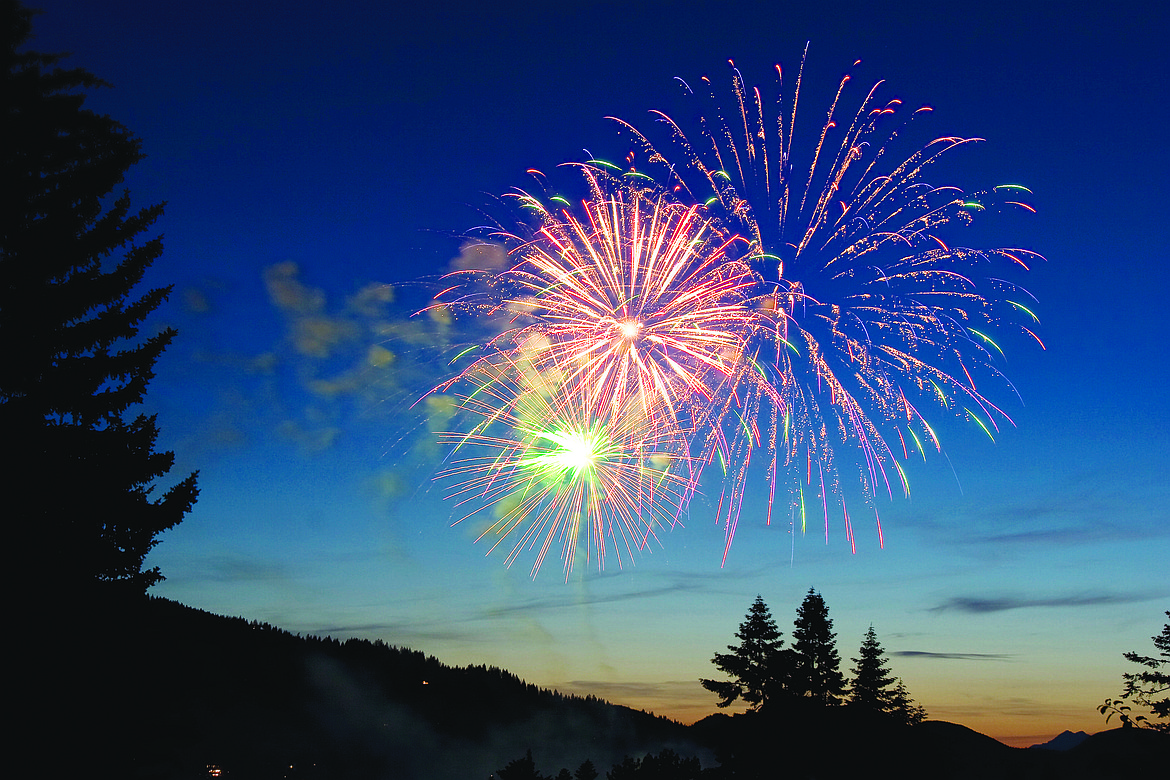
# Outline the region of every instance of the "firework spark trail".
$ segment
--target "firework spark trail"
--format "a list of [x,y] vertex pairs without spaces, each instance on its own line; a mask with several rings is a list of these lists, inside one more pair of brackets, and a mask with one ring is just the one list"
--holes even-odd
[[[909,484],[888,436],[908,459],[907,437],[924,458],[923,440],[940,449],[934,430],[909,398],[922,399],[976,423],[989,437],[1008,416],[976,387],[973,370],[1008,384],[995,364],[1003,352],[984,330],[1015,330],[1041,343],[1032,330],[1018,322],[1017,312],[1038,321],[1027,305],[1009,300],[1022,290],[1002,279],[980,274],[1004,260],[1025,270],[1037,253],[1016,248],[980,250],[948,244],[940,230],[967,223],[993,205],[1035,210],[1017,199],[1027,188],[1008,184],[973,193],[925,182],[922,175],[944,155],[982,139],[943,136],[902,157],[894,151],[905,128],[930,108],[920,107],[899,123],[901,100],[878,100],[880,81],[870,89],[850,118],[839,119],[850,75],[840,80],[805,167],[792,159],[804,57],[793,95],[786,105],[780,66],[774,110],[731,64],[732,111],[723,112],[710,79],[697,135],[689,136],[678,122],[659,110],[650,113],[667,128],[668,144],[659,147],[633,124],[612,118],[632,134],[648,166],[638,170],[707,208],[729,230],[739,231],[750,244],[736,259],[753,263],[761,283],[746,295],[747,305],[772,316],[774,328],[753,327],[752,336],[771,345],[748,344],[744,353],[769,358],[772,394],[757,395],[756,400],[774,405],[770,435],[752,444],[772,450],[771,477],[801,459],[818,461],[828,540],[828,509],[824,473],[837,480],[831,438],[857,446],[866,501],[880,488],[892,498],[894,481],[909,495]],[[792,501],[802,503],[805,486],[816,490],[810,468],[793,488]],[[729,545],[739,514],[720,505]],[[838,502],[851,548],[856,548],[853,528],[842,494]],[[878,540],[884,540],[875,506]],[[691,97],[704,100],[679,79]]]

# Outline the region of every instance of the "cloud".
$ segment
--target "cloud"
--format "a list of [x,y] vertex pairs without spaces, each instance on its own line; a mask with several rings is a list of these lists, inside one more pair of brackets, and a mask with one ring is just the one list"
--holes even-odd
[[211,309],[210,300],[206,292],[201,289],[193,287],[184,289],[182,299],[184,308],[187,312],[195,314],[207,314]]
[[497,617],[513,613],[521,613],[526,614],[538,611],[558,611],[568,607],[622,602],[657,597],[684,590],[691,590],[695,587],[669,585],[653,588],[649,588],[623,593],[589,595],[584,597],[579,594],[575,594],[526,600],[524,603],[490,609],[490,616]]
[[457,621],[412,621],[408,622],[379,622],[329,625],[293,624],[294,630],[310,635],[327,636],[337,639],[357,638],[366,639],[381,637],[390,644],[405,647],[414,647],[435,642],[451,642],[465,644],[490,641],[480,630],[460,629],[453,624]]
[[1115,541],[1136,540],[1160,537],[1165,534],[1164,529],[1133,522],[1126,524],[1102,522],[1093,518],[1086,518],[1082,524],[1023,531],[1008,532],[976,537],[971,540],[998,548],[1037,545],[1048,547],[1052,546],[1100,544]]
[[[678,592],[690,592],[704,589],[710,579],[723,576],[694,573],[674,574],[666,575],[670,581],[659,585],[620,593],[584,595],[579,592],[567,592],[540,598],[521,598],[513,604],[446,614],[440,618],[399,621],[321,624],[309,625],[298,623],[291,617],[281,624],[287,627],[295,624],[295,630],[311,633],[345,637],[353,636],[364,637],[381,636],[398,645],[436,641],[475,643],[487,640],[482,625],[503,618],[535,618],[536,613],[558,612],[587,605],[616,603],[656,598]],[[619,574],[606,572],[596,579],[617,578]],[[631,582],[627,576],[621,584]]]
[[920,525],[935,532],[944,543],[968,548],[974,554],[985,556],[1024,553],[1035,546],[1049,549],[1055,546],[1079,547],[1146,539],[1163,539],[1170,533],[1156,498],[1166,490],[1160,484],[1147,486],[1140,491],[1109,486],[1111,479],[1106,472],[1099,469],[1058,475],[1038,489],[1013,493],[1013,499],[984,502],[962,508],[962,523],[950,516],[921,521]]
[[[930,718],[935,719],[942,719],[960,722],[987,717],[989,713],[995,713],[999,716],[1024,717],[1034,717],[1066,722],[1083,717],[1083,711],[1079,706],[1057,705],[1026,697],[1009,697],[983,696],[972,702],[931,702],[929,708]],[[1042,739],[1037,737],[1036,742],[1045,741],[1051,737],[1051,733],[1045,733]]]
[[395,298],[394,288],[390,284],[378,283],[370,283],[363,287],[355,294],[347,299],[346,308],[359,316],[374,319],[386,316],[388,306],[394,302]]
[[890,655],[900,657],[920,658],[946,660],[985,661],[1002,661],[1010,659],[1014,656],[1004,654],[936,652],[908,650],[910,651],[892,651]]
[[289,419],[281,422],[276,428],[277,434],[286,439],[295,443],[307,452],[319,452],[329,449],[337,442],[341,435],[341,430],[336,426],[322,425],[305,426],[299,420]]
[[[579,696],[594,696],[613,703],[653,713],[685,723],[693,723],[711,714],[714,704],[711,694],[703,690],[697,678],[688,680],[637,681],[617,682],[602,680],[572,680],[554,683],[550,686],[562,693],[569,693]],[[727,712],[732,713],[741,712],[747,707],[738,702]],[[686,752],[694,754],[701,752],[689,747]]]
[[[525,600],[523,603],[491,609],[488,617],[498,617],[513,613],[530,613],[538,611],[559,611],[566,608],[597,604],[607,604],[659,597],[681,592],[706,591],[713,579],[724,583],[729,577],[722,572],[708,574],[693,572],[674,572],[660,575],[668,581],[661,584],[628,591],[604,594],[591,594],[569,593]],[[610,579],[620,576],[620,571],[607,571],[597,579]]]
[[1049,598],[1038,598],[1030,599],[1015,597],[985,598],[971,597],[954,597],[928,610],[932,612],[958,611],[973,614],[983,614],[1029,608],[1079,607],[1134,603],[1146,601],[1160,597],[1160,593],[1123,595],[1109,594],[1065,596]]
[[282,311],[299,315],[312,315],[324,310],[325,295],[322,290],[308,287],[299,280],[299,265],[294,262],[285,262],[266,267],[263,272],[265,287],[273,304]]
[[696,692],[701,690],[701,684],[697,680],[672,680],[648,682],[623,682],[588,680],[571,680],[557,686],[562,692],[575,692],[579,695],[593,695],[609,701],[652,700],[661,702],[676,701],[689,704],[695,699]]
[[396,288],[381,282],[368,282],[340,301],[302,280],[302,269],[296,262],[281,262],[263,269],[263,282],[269,301],[285,327],[282,337],[258,355],[220,361],[257,380],[250,387],[267,396],[262,400],[249,397],[250,404],[234,404],[241,430],[256,428],[299,443],[307,453],[334,448],[350,434],[364,435],[370,422],[401,413],[403,404],[418,397],[434,379],[436,361],[432,353],[438,343],[434,328],[418,318],[411,318],[403,306],[396,303]]
[[[298,355],[320,361],[338,357],[360,364],[366,362],[369,346],[375,342],[374,333],[383,327],[382,321],[388,317],[388,307],[394,300],[394,290],[389,285],[378,283],[367,284],[347,299],[339,312],[331,313],[325,290],[306,285],[300,279],[300,268],[294,261],[267,266],[262,273],[271,304],[285,317],[289,331],[289,340]],[[309,374],[315,375],[315,367]]]
[[480,270],[497,271],[506,269],[511,262],[506,248],[498,243],[483,241],[466,241],[460,248],[460,254],[449,262],[448,267],[450,271],[467,270]]
[[188,582],[195,581],[230,583],[258,582],[287,579],[287,570],[281,565],[236,555],[209,556],[200,560],[197,565],[185,567],[178,573],[167,572],[168,580]]

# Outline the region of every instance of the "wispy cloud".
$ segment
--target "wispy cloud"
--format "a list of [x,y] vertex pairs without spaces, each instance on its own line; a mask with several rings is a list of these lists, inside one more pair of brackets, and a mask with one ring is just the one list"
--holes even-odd
[[[712,713],[714,702],[713,697],[702,689],[697,679],[687,680],[640,681],[617,682],[600,680],[573,680],[552,684],[556,690],[581,696],[594,696],[610,702],[650,712],[686,723],[692,723]],[[732,708],[731,712],[743,711],[740,705]]]
[[511,265],[507,247],[499,243],[480,240],[470,240],[463,243],[460,248],[460,254],[449,262],[448,271],[470,270],[502,271]]
[[953,597],[930,609],[933,612],[957,611],[973,614],[985,614],[1019,609],[1032,608],[1082,607],[1134,603],[1158,598],[1161,594],[1147,593],[1145,594],[1086,594],[1045,598],[1022,598],[1013,596],[993,598],[969,597]]
[[[698,572],[673,572],[669,574],[649,573],[644,581],[645,586],[620,591],[589,593],[567,589],[538,597],[520,597],[509,603],[490,606],[473,607],[444,615],[440,618],[398,621],[344,622],[305,624],[290,616],[282,625],[294,625],[297,631],[337,637],[381,637],[390,642],[409,645],[425,641],[440,641],[478,644],[485,636],[484,624],[501,620],[526,619],[539,620],[541,615],[562,613],[567,610],[593,605],[607,605],[666,597],[678,593],[710,592],[712,579],[721,582],[729,578],[723,575]],[[606,572],[591,578],[595,586],[611,581],[620,586],[634,582],[628,577],[621,577],[619,572]]]
[[944,542],[988,553],[1022,552],[1032,547],[1077,546],[1097,545],[1141,539],[1162,539],[1170,532],[1161,520],[1163,513],[1153,508],[1160,505],[1152,497],[1167,493],[1162,485],[1151,485],[1136,493],[1147,498],[1135,500],[1135,491],[1108,486],[1111,482],[1107,470],[1103,467],[1061,475],[1040,489],[1019,492],[1015,498],[962,507],[963,523],[956,523],[954,517],[938,518],[921,524],[937,533]]
[[[607,604],[656,598],[682,592],[711,592],[712,583],[724,585],[733,578],[750,579],[753,575],[747,572],[737,575],[724,572],[671,572],[647,576],[638,582],[652,582],[656,579],[659,584],[618,592],[584,594],[576,592],[527,599],[519,603],[490,609],[488,617],[498,617],[513,613],[528,613],[544,611],[558,611],[570,607],[599,604]],[[608,571],[598,577],[597,581],[615,579],[621,575],[618,571]],[[630,582],[628,576],[623,582]]]
[[596,680],[570,680],[557,687],[562,691],[575,692],[581,695],[593,695],[610,701],[653,700],[661,702],[672,701],[691,702],[696,696],[696,692],[702,690],[698,680],[673,680],[646,682],[620,682]]
[[1084,522],[1023,531],[1011,531],[967,538],[971,541],[1000,548],[1039,545],[1044,547],[1087,545],[1132,540],[1161,538],[1166,532],[1164,528],[1141,521],[1125,523],[1101,522],[1091,517],[1085,517]]
[[[970,702],[930,702],[929,710],[931,718],[951,720],[958,722],[985,717],[990,713],[996,713],[1001,716],[1017,716],[1043,718],[1068,721],[1078,719],[1083,713],[1079,707],[1062,704],[1054,704],[1031,698],[1021,697],[1008,697],[984,696]],[[1048,739],[1052,735],[1048,734],[1043,739]]]
[[700,587],[697,583],[681,580],[660,586],[616,593],[582,595],[578,593],[525,600],[521,603],[500,607],[495,607],[489,610],[489,616],[498,617],[515,613],[527,614],[543,611],[558,611],[568,607],[601,604],[608,604],[659,597],[683,591],[695,590]]
[[279,564],[235,555],[210,556],[184,567],[175,573],[167,572],[169,580],[188,582],[198,582],[237,583],[282,580],[288,578],[288,570]]
[[889,654],[898,657],[905,657],[947,660],[982,661],[1003,661],[1011,659],[1013,656],[1005,654],[936,652],[908,650],[909,651],[894,651]]
[[347,624],[321,625],[293,625],[289,630],[317,636],[327,636],[341,640],[350,638],[371,639],[380,638],[393,645],[405,647],[415,647],[435,642],[454,643],[462,645],[488,642],[482,631],[470,628],[462,628],[456,622],[428,621],[390,621]]

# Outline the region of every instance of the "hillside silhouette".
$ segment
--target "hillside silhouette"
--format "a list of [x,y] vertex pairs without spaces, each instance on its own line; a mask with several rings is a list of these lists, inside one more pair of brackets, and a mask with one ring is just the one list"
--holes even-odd
[[1165,770],[1170,737],[1142,729],[1117,729],[1096,734],[1069,751],[1015,749],[956,724],[929,720],[914,727],[860,715],[845,708],[787,708],[781,712],[712,715],[691,726],[588,696],[565,695],[527,683],[506,670],[486,666],[452,667],[422,653],[376,641],[298,636],[268,624],[211,614],[158,597],[92,605],[63,615],[73,641],[35,649],[43,705],[36,715],[69,751],[44,751],[18,743],[17,756],[55,777],[197,778],[219,771],[227,778],[325,777],[344,778],[487,778],[530,751],[539,775],[550,778],[590,760],[603,778],[624,761],[625,777],[670,777],[649,770],[662,762],[644,761],[646,772],[635,772],[641,758],[666,751],[701,762],[703,778],[842,777],[878,770],[913,778],[1088,778],[1130,777]]
[[604,769],[626,756],[670,746],[686,756],[702,753],[682,724],[590,697],[565,695],[529,684],[505,670],[489,666],[452,667],[416,651],[365,640],[297,636],[268,624],[215,615],[155,597],[88,612],[83,644],[54,662],[64,698],[81,699],[81,718],[69,717],[65,729],[85,722],[83,768],[101,767],[103,777],[207,777],[210,764],[222,767],[230,778],[318,777],[407,778],[485,777],[531,747],[538,762],[577,766],[588,758]]

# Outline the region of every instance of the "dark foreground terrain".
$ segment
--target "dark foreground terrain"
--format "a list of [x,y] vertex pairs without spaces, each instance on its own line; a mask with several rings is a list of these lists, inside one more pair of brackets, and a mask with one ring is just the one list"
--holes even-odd
[[566,696],[530,685],[504,670],[485,667],[452,668],[418,652],[366,641],[295,636],[269,625],[213,615],[161,599],[73,607],[52,618],[56,627],[31,646],[18,670],[13,703],[21,715],[7,756],[20,777],[197,778],[220,772],[229,779],[293,777],[483,779],[531,751],[536,771],[549,777],[591,761],[602,777],[695,778],[695,762],[681,762],[669,773],[661,761],[638,762],[649,753],[699,759],[703,778],[823,778],[891,775],[903,778],[1094,778],[1165,777],[1170,766],[1170,736],[1133,728],[1101,732],[1068,751],[1014,749],[962,726],[931,720],[913,728],[864,718],[841,708],[739,716],[715,715],[689,726],[589,697]]

